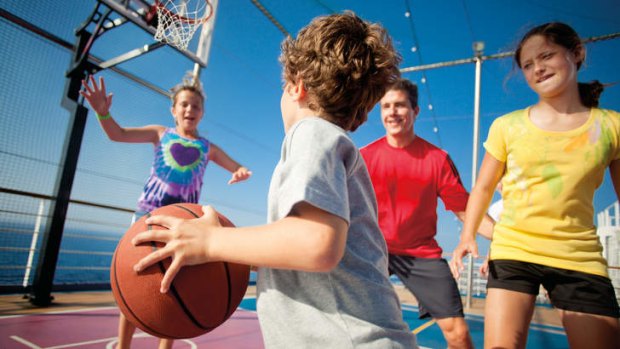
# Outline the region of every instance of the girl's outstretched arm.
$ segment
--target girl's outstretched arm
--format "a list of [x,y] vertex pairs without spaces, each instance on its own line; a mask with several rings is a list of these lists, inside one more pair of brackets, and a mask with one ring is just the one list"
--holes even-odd
[[204,215],[199,219],[185,220],[169,216],[152,216],[145,223],[164,226],[169,230],[151,230],[136,235],[132,241],[135,245],[150,241],[161,241],[165,246],[150,254],[137,263],[134,269],[140,271],[163,259],[172,258],[172,262],[162,280],[161,292],[167,292],[174,278],[182,266],[199,264],[214,261],[225,261],[256,266],[317,272],[326,272],[332,270],[340,261],[344,254],[348,229],[348,225],[345,220],[304,202],[295,205],[291,213],[281,220],[261,226],[232,228],[220,226],[216,212],[209,206],[203,207]]
[[476,258],[478,258],[478,250],[475,238],[476,233],[492,199],[497,184],[503,175],[505,164],[486,153],[480,169],[478,178],[468,200],[463,228],[461,233],[460,242],[453,252],[452,259],[450,265],[453,274],[456,279],[460,276],[460,272],[464,267],[461,259],[466,255],[470,253]]
[[156,144],[159,140],[161,135],[165,129],[163,126],[155,125],[150,125],[142,127],[126,128],[120,126],[110,115],[110,110],[113,94],[107,94],[105,84],[103,77],[99,77],[99,85],[91,74],[89,81],[82,80],[83,89],[79,92],[87,101],[95,112],[102,128],[110,140],[119,142],[134,143],[151,143]]
[[232,176],[228,183],[231,184],[243,181],[249,178],[253,174],[250,170],[243,166],[238,163],[234,160],[225,152],[215,144],[210,143],[209,159],[213,161],[220,166],[225,169],[232,173]]

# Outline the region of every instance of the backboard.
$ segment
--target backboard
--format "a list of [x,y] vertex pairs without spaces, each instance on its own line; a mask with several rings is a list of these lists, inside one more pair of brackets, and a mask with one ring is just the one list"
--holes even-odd
[[[155,37],[157,30],[157,21],[156,6],[159,0],[96,0],[116,13],[119,16],[113,20],[114,25],[119,25],[129,21]],[[199,75],[200,68],[204,68],[207,64],[216,11],[217,7],[217,0],[204,0],[209,6],[212,13],[209,18],[192,38],[192,43],[186,48],[180,48],[173,45],[169,45],[191,60],[196,64],[195,72],[195,76]],[[148,46],[138,49],[140,52],[127,53],[133,57],[137,54],[142,54],[148,52]],[[106,65],[117,64],[119,59],[124,59],[124,56],[117,59]],[[184,0],[179,0],[178,3],[183,4]],[[153,44],[153,48],[160,45]]]

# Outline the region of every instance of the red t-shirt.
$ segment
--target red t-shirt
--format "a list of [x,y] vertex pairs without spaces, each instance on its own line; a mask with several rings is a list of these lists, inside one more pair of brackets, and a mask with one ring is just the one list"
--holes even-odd
[[437,197],[441,198],[447,210],[458,212],[465,211],[469,194],[463,186],[456,168],[447,153],[417,136],[410,144],[403,148],[395,148],[389,145],[385,137],[379,139],[361,149],[361,153],[367,165],[377,199],[379,212],[379,224],[387,243],[389,253],[425,258],[441,258],[442,250],[435,239],[437,220]]

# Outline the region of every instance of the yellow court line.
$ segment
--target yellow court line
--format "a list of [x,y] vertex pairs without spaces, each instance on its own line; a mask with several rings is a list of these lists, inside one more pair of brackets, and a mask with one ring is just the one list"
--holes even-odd
[[436,323],[436,320],[434,319],[431,320],[421,325],[412,331],[416,335],[423,330],[431,326]]

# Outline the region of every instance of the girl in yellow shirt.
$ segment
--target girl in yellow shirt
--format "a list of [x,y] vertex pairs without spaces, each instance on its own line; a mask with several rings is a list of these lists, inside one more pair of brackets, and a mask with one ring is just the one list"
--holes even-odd
[[545,287],[555,308],[559,309],[571,348],[618,348],[620,344],[620,314],[613,286],[607,274],[607,267],[593,221],[593,197],[608,167],[616,193],[620,198],[620,113],[598,108],[598,100],[604,86],[597,81],[586,84],[577,82],[577,72],[586,57],[585,48],[576,32],[567,24],[552,22],[535,27],[524,36],[515,53],[515,60],[530,87],[539,97],[538,104],[507,114],[495,120],[484,145],[486,152],[479,175],[468,202],[465,221],[459,245],[455,249],[451,266],[456,277],[462,268],[462,258],[469,253],[478,256],[475,233],[493,196],[494,189],[501,178],[504,209],[495,227],[491,246],[485,315],[485,348],[524,348],[537,294],[541,284]]

